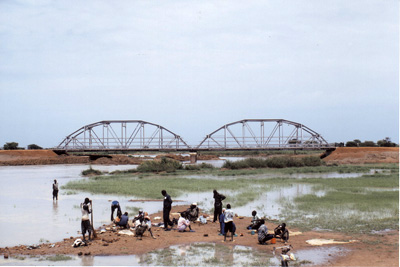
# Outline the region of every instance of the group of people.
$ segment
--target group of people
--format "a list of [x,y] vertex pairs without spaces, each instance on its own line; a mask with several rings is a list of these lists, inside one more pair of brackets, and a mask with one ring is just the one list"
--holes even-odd
[[[132,227],[138,235],[143,235],[143,233],[147,230],[148,230],[153,238],[155,238],[151,230],[151,220],[147,212],[144,212],[143,209],[139,209],[139,211],[137,215],[132,219]],[[115,201],[112,202],[111,207],[111,219],[115,224],[117,226],[124,228],[130,228],[129,221],[128,212],[125,212],[123,215],[121,209],[119,202],[115,200]],[[117,215],[115,219],[114,217],[115,209],[116,211],[117,209]]]
[[[231,234],[231,241],[233,241],[233,237],[238,235],[235,234],[236,230],[236,226],[233,221],[234,213],[231,208],[231,204],[227,204],[226,209],[222,207],[222,202],[226,197],[215,190],[213,191],[214,197],[214,217],[213,222],[216,222],[217,218],[218,218],[220,225],[220,231],[219,235],[224,235],[224,241],[226,241],[227,233],[230,232]],[[258,234],[258,241],[260,244],[264,244],[268,241],[274,238],[281,238],[285,242],[287,242],[289,238],[289,232],[286,228],[286,224],[284,222],[274,229],[274,234],[269,234],[267,226],[265,224],[265,220],[261,218],[257,215],[257,211],[253,210],[252,215],[251,224],[246,228],[249,230],[257,230]]]
[[[179,213],[180,215],[179,219],[171,221],[170,214],[173,202],[170,195],[164,189],[160,192],[164,196],[163,203],[163,225],[165,231],[170,231],[175,223],[179,232],[185,232],[188,228],[192,233],[191,223],[199,219],[199,209],[196,203],[192,203],[189,208],[184,211]],[[218,192],[217,190],[213,190],[214,206],[214,215],[213,222],[219,221],[220,225],[220,231],[219,235],[224,236],[224,241],[226,241],[227,235],[230,231],[231,242],[236,235],[236,226],[234,222],[235,215],[230,204],[223,208],[222,202],[226,197]],[[286,242],[289,238],[289,233],[284,222],[274,229],[274,234],[269,234],[267,226],[265,224],[265,220],[261,218],[257,215],[257,211],[253,210],[252,215],[251,224],[246,228],[249,230],[256,230],[258,233],[258,243],[263,244],[275,237],[280,238]],[[86,233],[88,233],[88,240],[92,240],[94,231],[89,216],[92,212],[92,202],[89,198],[85,198],[84,202],[79,205],[82,213],[81,230],[83,241],[86,241]],[[144,231],[148,230],[153,238],[155,238],[151,230],[151,220],[147,212],[140,209],[138,213],[132,220],[132,228],[136,231],[136,235],[143,236]],[[119,202],[115,200],[111,204],[111,220],[117,226],[124,228],[130,228],[128,212],[122,213]],[[58,185],[56,180],[54,180],[53,189],[53,199],[58,200]],[[115,219],[114,217],[115,211],[117,212]]]

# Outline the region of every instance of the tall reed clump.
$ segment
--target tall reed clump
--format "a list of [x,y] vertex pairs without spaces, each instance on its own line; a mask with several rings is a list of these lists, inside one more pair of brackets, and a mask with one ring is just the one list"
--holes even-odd
[[215,167],[211,164],[210,164],[203,162],[204,163],[193,165],[185,165],[184,169],[187,170],[193,170],[210,169],[214,169]]
[[233,162],[231,161],[227,161],[223,164],[222,168],[231,169],[255,168],[281,168],[294,167],[315,166],[319,166],[323,165],[323,161],[319,157],[312,156],[308,157],[295,158],[291,157],[274,157],[265,159],[255,158],[249,158],[242,160]]
[[100,175],[103,173],[99,170],[93,169],[91,165],[90,168],[86,170],[84,170],[80,173],[84,176],[93,176]]
[[179,169],[183,168],[182,164],[178,161],[164,157],[162,157],[161,160],[157,160],[145,161],[140,164],[136,169],[139,172],[174,172]]

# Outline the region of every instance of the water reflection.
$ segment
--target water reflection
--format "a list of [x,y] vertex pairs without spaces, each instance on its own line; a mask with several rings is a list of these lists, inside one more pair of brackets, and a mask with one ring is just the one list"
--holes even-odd
[[[30,265],[45,266],[49,265],[62,266],[66,265],[73,266],[173,266],[279,266],[280,263],[278,259],[279,255],[273,256],[271,247],[267,247],[262,249],[253,249],[253,248],[239,245],[231,247],[225,246],[221,244],[207,243],[195,243],[188,245],[181,245],[155,251],[141,255],[113,256],[69,256],[70,260],[51,261],[48,256],[28,257],[21,257],[14,255],[8,259],[0,258],[0,265],[10,266],[13,265],[25,266]],[[305,250],[293,251],[296,256],[297,260],[293,265],[303,262],[314,266],[317,265],[322,266],[330,262],[336,257],[345,255],[349,252],[346,248],[332,246],[334,247],[318,247]]]
[[92,266],[94,265],[94,261],[95,257],[94,256],[90,256],[90,255],[88,256],[84,256],[80,257],[81,259],[81,266]]
[[58,213],[58,201],[53,201],[53,217],[57,217]]

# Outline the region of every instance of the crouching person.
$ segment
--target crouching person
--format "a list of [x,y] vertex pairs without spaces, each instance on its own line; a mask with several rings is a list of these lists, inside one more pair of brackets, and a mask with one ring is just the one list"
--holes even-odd
[[190,207],[187,210],[188,217],[187,218],[190,222],[194,222],[198,219],[199,215],[199,209],[197,205],[197,203],[192,203]]
[[150,233],[152,238],[155,239],[156,239],[153,234],[151,230],[151,220],[146,211],[144,214],[142,223],[138,224],[137,225],[135,229],[135,235],[137,238],[138,240],[139,236],[141,241],[143,236],[143,235],[146,230],[148,230]]
[[261,220],[257,214],[257,211],[253,210],[252,213],[252,217],[251,224],[246,228],[249,230],[258,230],[258,228],[264,223],[261,223]]
[[178,221],[177,228],[179,232],[185,232],[186,229],[189,228],[189,231],[194,231],[191,228],[189,219],[188,218],[188,214],[186,212],[182,212],[181,214],[180,212],[180,217]]
[[288,241],[289,237],[289,232],[287,228],[286,230],[286,225],[287,224],[283,223],[274,229],[274,237],[279,238],[280,238],[286,243]]
[[128,228],[128,220],[129,222],[128,212],[125,212],[121,217],[119,221],[119,222],[116,223],[116,225],[124,228]]
[[268,230],[264,220],[265,219],[261,219],[261,221],[262,225],[258,228],[258,242],[261,244],[266,244],[264,243],[274,238],[274,235],[270,234],[268,234]]

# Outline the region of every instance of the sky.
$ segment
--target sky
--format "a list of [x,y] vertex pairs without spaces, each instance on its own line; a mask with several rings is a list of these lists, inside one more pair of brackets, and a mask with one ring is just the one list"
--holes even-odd
[[389,136],[393,142],[399,143],[399,0],[332,0],[326,1],[314,0],[196,1],[92,1],[1,0],[0,5],[0,147],[8,142],[17,142],[22,148],[32,143],[47,148],[56,146],[68,135],[85,125],[104,120],[142,120],[160,125],[179,135],[191,145],[197,144],[208,134],[226,124],[244,119],[283,119],[301,123],[322,135],[329,142],[345,142],[356,139],[375,142]]

